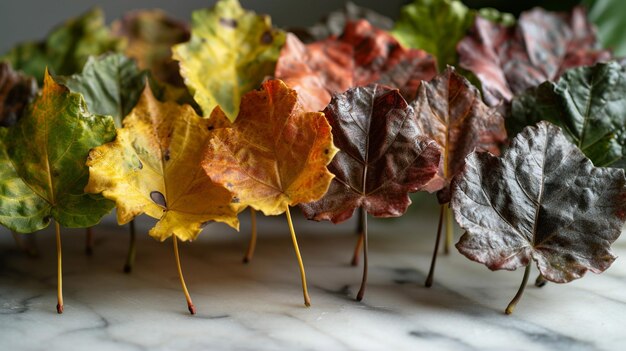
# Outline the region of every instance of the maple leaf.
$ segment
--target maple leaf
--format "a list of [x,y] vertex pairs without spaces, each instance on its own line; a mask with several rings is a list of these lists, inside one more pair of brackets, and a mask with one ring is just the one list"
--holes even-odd
[[34,98],[38,90],[36,80],[33,78],[14,71],[8,63],[0,62],[0,126],[7,127],[14,125],[21,116],[25,108]]
[[398,90],[378,85],[353,88],[342,94],[335,95],[324,113],[332,128],[333,140],[340,149],[328,168],[335,176],[327,193],[320,200],[300,205],[307,218],[315,220],[330,220],[336,224],[351,217],[356,208],[360,208],[362,212],[365,263],[362,285],[356,299],[362,299],[367,277],[367,213],[377,217],[397,217],[403,214],[411,202],[408,193],[424,189],[438,171],[441,155],[439,148],[435,142],[420,132],[419,124],[414,111],[401,96]]
[[123,49],[124,41],[113,37],[105,24],[104,14],[101,9],[95,8],[80,16],[69,20],[52,30],[44,41],[25,42],[17,45],[4,55],[0,60],[6,60],[10,62],[14,69],[23,71],[27,74],[36,77],[39,81],[43,78],[46,67],[56,74],[61,75],[70,75],[80,71],[86,62],[89,56],[102,54],[111,51],[118,52]]
[[456,246],[460,252],[470,259],[484,264],[492,270],[506,269],[511,270],[525,266],[526,270],[520,290],[507,309],[507,314],[511,313],[526,284],[531,260],[536,261],[541,275],[551,282],[564,283],[581,277],[589,270],[597,274],[607,269],[616,257],[610,250],[610,244],[619,237],[626,215],[626,193],[623,169],[595,167],[576,146],[570,143],[558,127],[544,121],[533,127],[528,127],[514,138],[509,149],[499,158],[487,153],[474,152],[468,156],[466,168],[455,178],[452,205],[457,222],[467,231]]
[[458,45],[460,66],[473,72],[481,82],[485,101],[492,106],[503,100],[507,103],[516,95],[543,82],[557,80],[568,68],[591,65],[597,62],[611,59],[610,51],[596,49],[598,45],[593,26],[587,21],[584,10],[578,6],[570,14],[548,12],[539,8],[522,13],[515,27],[509,27],[489,21],[478,16],[468,35]]
[[214,220],[238,228],[236,213],[230,206],[232,197],[229,191],[213,183],[199,166],[204,146],[209,140],[209,121],[196,115],[191,106],[157,101],[147,85],[137,105],[123,121],[124,127],[118,130],[117,140],[92,150],[88,162],[90,177],[85,191],[92,193],[101,193],[116,203],[118,223],[124,224],[143,212],[159,221],[150,231],[150,235],[162,241],[173,235],[184,241],[195,239],[200,232],[203,223]]
[[331,37],[325,40],[305,45],[294,35],[289,34],[276,66],[275,76],[297,91],[302,105],[307,110],[321,111],[330,101],[333,94],[343,92],[352,87],[378,83],[398,88],[407,99],[412,99],[421,81],[431,79],[436,73],[436,64],[432,56],[423,51],[404,48],[390,35],[384,31],[376,28],[364,20],[348,22],[341,37]]
[[188,25],[169,17],[163,10],[153,9],[155,10],[141,10],[128,13],[111,25],[113,35],[126,38],[128,44],[124,52],[128,57],[135,59],[139,68],[149,70],[159,80],[173,85],[183,87],[184,83],[179,73],[179,64],[172,59],[172,46],[189,40],[190,36]]
[[535,88],[531,88],[521,95],[514,98],[511,110],[511,115],[507,120],[507,128],[511,134],[515,135],[528,125],[533,125],[541,120],[546,120],[561,127],[567,138],[578,146],[596,166],[612,166],[624,168],[626,164],[626,74],[621,66],[615,62],[597,64],[591,67],[581,67],[567,70],[557,82],[545,82]]
[[28,107],[15,125],[10,128],[0,128],[0,223],[13,231],[23,233],[31,233],[47,227],[51,220],[55,219],[58,267],[58,296],[57,313],[63,313],[61,249],[60,225],[67,227],[86,227],[96,225],[103,216],[112,210],[114,204],[100,195],[87,194],[83,190],[88,178],[88,170],[84,163],[91,148],[112,140],[115,136],[115,126],[111,117],[96,115],[89,113],[81,94],[72,93],[66,88],[56,83],[46,70],[42,91]]
[[288,31],[297,35],[299,39],[305,43],[322,40],[332,36],[340,36],[348,22],[357,21],[363,19],[369,22],[375,27],[385,31],[393,29],[394,21],[390,18],[370,9],[356,5],[350,1],[347,1],[342,8],[332,12],[327,15],[319,22],[308,28],[292,28]]
[[309,304],[305,274],[290,216],[289,206],[316,200],[325,194],[333,177],[326,167],[337,151],[333,144],[330,127],[323,114],[318,112],[304,112],[298,103],[296,92],[290,89],[280,80],[270,80],[263,83],[263,90],[249,92],[242,99],[240,112],[235,121],[231,124],[222,108],[216,108],[209,119],[213,135],[208,144],[202,166],[212,180],[232,191],[238,203],[263,212],[266,216],[286,213],[300,268],[305,304]]
[[257,88],[266,76],[272,75],[280,50],[285,40],[285,32],[272,27],[270,17],[243,10],[237,0],[219,0],[213,9],[194,10],[192,17],[192,33],[190,41],[173,47],[173,58],[180,62],[181,73],[187,85],[205,114],[210,114],[217,105],[230,119],[234,120],[238,114],[241,97],[244,93]]
[[442,220],[446,217],[446,237],[443,252],[448,253],[453,240],[453,232],[452,215],[449,208],[446,204],[450,201],[450,183],[454,176],[464,168],[466,156],[474,150],[487,151],[499,156],[500,146],[506,141],[506,132],[503,118],[495,108],[490,108],[483,103],[479,91],[466,79],[455,72],[453,68],[449,67],[430,82],[425,82],[420,86],[416,100],[411,103],[417,114],[417,124],[422,133],[430,137],[438,144],[442,151],[442,161],[439,166],[437,175],[428,186],[432,190],[438,190],[437,196],[441,206],[439,223],[431,266],[425,285],[429,288],[433,282],[437,254],[441,238]]

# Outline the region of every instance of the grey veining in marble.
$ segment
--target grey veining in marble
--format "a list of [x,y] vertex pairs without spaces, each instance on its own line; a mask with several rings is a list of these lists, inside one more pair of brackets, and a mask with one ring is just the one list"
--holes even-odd
[[[160,243],[144,235],[140,235],[135,271],[131,274],[122,273],[128,237],[126,228],[116,226],[112,217],[94,229],[96,237],[95,253],[91,258],[84,255],[84,230],[63,230],[65,314],[56,315],[56,266],[53,227],[36,235],[41,257],[33,260],[17,250],[10,234],[4,229],[0,234],[0,350],[319,350],[620,350],[626,345],[626,260],[618,259],[608,271],[601,275],[588,274],[585,278],[566,285],[549,284],[541,290],[529,285],[513,316],[505,316],[503,310],[518,288],[523,272],[492,272],[455,252],[439,258],[434,287],[428,289],[423,287],[435,234],[437,209],[421,202],[400,219],[370,220],[370,277],[365,299],[360,303],[353,300],[360,282],[361,268],[350,267],[349,262],[355,238],[353,221],[336,226],[296,219],[295,225],[307,271],[312,307],[303,307],[298,270],[284,217],[260,218],[258,248],[253,260],[248,266],[241,263],[249,230],[246,212],[240,234],[220,225],[209,225],[195,243],[180,245],[186,281],[198,311],[194,317],[188,314],[177,276],[171,241]],[[613,245],[618,255],[626,256],[626,236]],[[152,222],[142,219],[138,224],[139,233],[145,233]]]

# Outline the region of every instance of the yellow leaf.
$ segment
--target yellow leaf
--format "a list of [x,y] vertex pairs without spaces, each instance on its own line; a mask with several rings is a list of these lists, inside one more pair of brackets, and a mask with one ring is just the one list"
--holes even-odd
[[200,166],[202,151],[210,136],[208,120],[200,118],[190,106],[156,100],[148,84],[136,107],[124,120],[124,127],[118,131],[116,140],[92,150],[87,163],[90,173],[89,182],[85,190],[92,193],[99,193],[116,202],[118,222],[124,225],[142,212],[160,221],[150,231],[150,235],[162,241],[173,234],[182,240],[194,240],[202,229],[202,224],[208,221],[219,221],[238,229],[237,211],[231,206],[232,196],[229,191],[211,181]]
[[210,118],[214,136],[210,139],[202,165],[213,181],[223,185],[233,192],[240,204],[247,205],[268,215],[277,215],[286,211],[287,207],[316,200],[325,195],[333,176],[326,168],[338,150],[333,146],[331,128],[322,112],[303,112],[297,101],[296,91],[289,89],[281,80],[271,80],[264,83],[262,90],[250,92],[243,97],[239,114],[235,122],[229,123],[224,113],[219,107],[215,109]]

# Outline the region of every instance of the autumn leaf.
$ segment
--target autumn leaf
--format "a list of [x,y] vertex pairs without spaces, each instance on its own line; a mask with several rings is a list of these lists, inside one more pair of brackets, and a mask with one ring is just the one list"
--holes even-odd
[[323,110],[330,101],[333,94],[343,92],[352,87],[364,86],[374,82],[398,88],[407,99],[413,98],[421,81],[431,79],[436,73],[436,64],[433,58],[424,51],[407,49],[403,47],[390,35],[384,31],[374,27],[365,20],[349,22],[340,37],[331,37],[325,40],[305,45],[292,34],[288,35],[287,41],[281,52],[276,68],[275,76],[297,91],[304,109],[315,111]]
[[397,217],[403,214],[411,202],[408,193],[426,189],[427,185],[437,173],[441,156],[440,149],[434,141],[422,134],[414,111],[401,96],[398,90],[378,85],[353,88],[342,94],[335,95],[324,113],[332,128],[334,142],[340,149],[328,168],[335,176],[327,193],[320,200],[300,205],[307,218],[315,220],[329,220],[335,223],[344,221],[351,217],[356,208],[360,208],[363,223],[364,257],[365,261],[363,279],[357,298],[359,300],[363,298],[367,274],[367,213],[376,217]]
[[179,73],[179,64],[172,59],[172,46],[189,40],[190,34],[187,24],[171,18],[161,10],[156,9],[152,10],[141,10],[128,13],[111,25],[113,35],[124,38],[129,42],[124,52],[129,57],[136,61],[139,68],[149,70],[159,80],[177,86],[184,87],[184,82]]
[[200,166],[204,146],[209,140],[209,120],[198,117],[190,106],[156,100],[148,86],[144,91],[137,105],[123,121],[124,128],[118,130],[116,140],[92,150],[87,163],[90,176],[85,191],[92,193],[101,193],[107,198],[115,201],[117,208],[117,217],[119,224],[127,223],[139,214],[144,213],[158,220],[157,224],[150,231],[150,235],[162,241],[173,235],[184,241],[194,240],[201,231],[203,223],[210,221],[223,222],[237,229],[238,225],[236,213],[230,206],[232,197],[229,191],[211,182]]
[[525,277],[519,293],[506,310],[511,313],[525,285],[531,260],[535,261],[542,276],[551,282],[564,283],[582,277],[588,270],[598,274],[607,269],[616,257],[609,247],[619,236],[625,219],[626,207],[626,195],[624,173],[622,169],[595,167],[576,146],[570,143],[559,128],[547,122],[541,122],[535,127],[528,127],[514,138],[509,149],[499,158],[487,153],[474,152],[468,156],[466,167],[455,180],[452,205],[457,222],[467,231],[456,246],[460,252],[470,259],[484,264],[492,270],[514,270],[520,267],[526,267]]
[[209,119],[209,129],[213,129],[213,137],[209,140],[202,164],[205,171],[212,180],[232,191],[238,204],[261,211],[267,216],[286,213],[296,254],[299,261],[305,304],[310,305],[306,284],[304,269],[290,215],[289,206],[316,200],[325,194],[333,177],[326,167],[337,151],[333,144],[330,127],[323,114],[318,112],[304,112],[297,100],[296,91],[289,89],[281,80],[270,80],[263,83],[263,90],[249,92],[242,99],[240,113],[231,125],[221,108],[216,108]]
[[466,156],[474,150],[487,151],[495,155],[499,155],[501,146],[506,141],[506,132],[503,118],[495,108],[490,108],[482,102],[480,93],[467,79],[456,73],[453,68],[449,67],[429,82],[424,82],[420,87],[416,98],[411,104],[417,115],[417,124],[420,130],[435,141],[442,150],[442,161],[433,184],[438,193],[439,203],[447,203],[450,199],[450,192],[449,185],[453,177],[464,168]]
[[103,12],[97,7],[80,16],[69,20],[52,30],[44,41],[25,42],[17,45],[4,55],[0,59],[10,62],[14,69],[23,71],[27,74],[35,77],[40,81],[44,76],[44,72],[47,66],[54,73],[60,75],[69,75],[79,72],[86,62],[89,56],[102,54],[111,51],[118,52],[122,50],[125,43],[121,40],[113,37],[106,26]]
[[395,23],[392,33],[401,43],[407,47],[422,49],[432,54],[437,58],[438,66],[442,68],[449,64],[453,65],[457,63],[456,45],[464,36],[466,31],[471,25],[474,19],[474,12],[468,9],[461,1],[451,0],[416,0],[411,3],[402,7],[399,19]]
[[521,93],[528,88],[536,86],[545,81],[555,81],[569,68],[588,65],[611,59],[610,51],[599,50],[594,28],[588,21],[582,8],[577,7],[570,13],[554,13],[538,8],[522,13],[515,27],[509,27],[491,22],[478,16],[468,35],[458,45],[460,66],[474,73],[481,82],[485,101],[492,107],[503,100],[507,103],[516,95]]
[[511,116],[507,120],[507,128],[513,136],[529,125],[533,125],[541,120],[546,120],[561,127],[566,137],[580,148],[587,157],[597,166],[612,166],[624,168],[626,164],[626,74],[617,62],[595,64],[593,67],[581,67],[568,70],[557,82],[546,82],[535,88],[530,89],[513,100]]
[[26,107],[35,97],[38,90],[36,80],[19,72],[15,72],[8,63],[0,62],[0,126],[7,127],[14,125],[22,115]]
[[209,115],[218,105],[230,120],[234,120],[238,114],[242,95],[258,87],[266,76],[272,75],[280,50],[285,40],[285,32],[272,27],[270,17],[243,10],[237,0],[219,0],[214,8],[194,11],[192,17],[192,33],[190,41],[173,47],[173,58],[180,62],[181,73],[186,83],[205,115]]
[[62,76],[57,77],[58,82],[66,86],[72,91],[82,94],[90,110],[96,113],[113,116],[117,127],[122,127],[122,120],[132,109],[136,104],[144,88],[148,75],[146,71],[140,71],[134,61],[121,54],[108,54],[100,57],[90,57],[81,73],[66,77]]
[[308,28],[290,28],[289,31],[297,35],[302,42],[307,43],[323,40],[331,36],[340,36],[343,32],[346,25],[350,22],[357,21],[362,19],[367,21],[375,27],[387,31],[392,29],[394,23],[392,19],[370,9],[356,5],[350,1],[347,1],[342,8],[330,13],[319,22]]

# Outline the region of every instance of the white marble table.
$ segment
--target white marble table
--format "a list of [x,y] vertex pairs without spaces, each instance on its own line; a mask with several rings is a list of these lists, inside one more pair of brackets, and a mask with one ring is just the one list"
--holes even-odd
[[[348,266],[355,237],[352,233],[354,222],[338,225],[310,222],[298,217],[295,222],[307,271],[312,307],[303,307],[298,271],[284,217],[259,219],[259,246],[254,260],[247,266],[241,263],[250,224],[244,219],[240,234],[220,225],[209,225],[196,243],[180,245],[186,280],[198,311],[194,317],[188,314],[176,272],[171,242],[160,243],[144,235],[140,235],[136,266],[132,275],[122,273],[128,236],[125,228],[116,227],[112,217],[96,228],[96,248],[92,258],[84,255],[84,236],[82,230],[67,230],[63,233],[65,314],[56,314],[56,262],[52,227],[36,236],[42,257],[33,260],[17,250],[9,233],[4,228],[0,234],[0,350],[246,350],[621,350],[626,345],[626,235],[613,246],[622,257],[603,275],[588,274],[585,278],[567,285],[550,284],[540,290],[530,285],[513,316],[505,316],[503,310],[518,288],[523,272],[494,272],[461,256],[457,251],[439,260],[435,284],[430,290],[423,287],[434,239],[437,211],[430,200],[414,205],[404,218],[389,220],[370,220],[370,278],[365,300],[359,303],[352,300],[359,286],[361,269]],[[141,220],[138,228],[145,233],[151,221]]]

